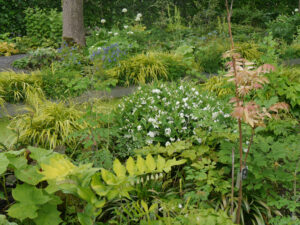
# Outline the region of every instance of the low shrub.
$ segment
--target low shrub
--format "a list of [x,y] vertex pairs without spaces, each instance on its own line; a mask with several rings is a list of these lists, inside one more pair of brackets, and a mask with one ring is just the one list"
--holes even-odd
[[239,54],[240,52],[241,57],[246,59],[252,61],[258,62],[259,61],[262,54],[263,53],[259,51],[259,46],[253,42],[245,42],[241,43],[237,43],[236,45],[236,49]]
[[117,154],[123,156],[130,155],[133,150],[147,145],[159,143],[164,146],[176,141],[185,139],[194,135],[196,127],[208,127],[220,120],[226,120],[230,115],[226,113],[226,109],[225,105],[220,103],[214,96],[207,93],[201,93],[192,85],[188,83],[186,84],[166,83],[164,84],[157,84],[153,86],[145,86],[136,92],[131,96],[124,99],[123,103],[116,109],[116,124],[119,129],[118,134],[118,144],[115,150]]
[[15,54],[19,53],[19,50],[17,49],[15,44],[11,43],[5,42],[0,41],[0,56],[2,55],[9,56],[13,54]]
[[217,40],[212,40],[211,42],[204,44],[206,45],[201,46],[197,49],[196,50],[195,55],[195,59],[196,61],[203,70],[204,72],[209,73],[216,73],[220,70],[224,69],[223,62],[222,54],[227,50],[228,50],[227,43],[223,41]]
[[170,54],[164,53],[159,53],[151,52],[147,54],[140,54],[132,57],[126,60],[120,61],[119,66],[107,71],[111,76],[119,79],[119,84],[123,85],[138,84],[143,84],[151,82],[157,80],[164,80],[171,81],[176,80],[184,76],[187,69],[181,61],[181,57]]

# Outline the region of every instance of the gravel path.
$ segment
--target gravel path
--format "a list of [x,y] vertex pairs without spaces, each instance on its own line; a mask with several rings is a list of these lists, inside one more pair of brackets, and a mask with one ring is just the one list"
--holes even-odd
[[0,71],[10,70],[19,71],[21,70],[18,70],[12,67],[11,64],[16,60],[22,58],[26,56],[26,54],[18,54],[20,55],[4,56],[0,56]]

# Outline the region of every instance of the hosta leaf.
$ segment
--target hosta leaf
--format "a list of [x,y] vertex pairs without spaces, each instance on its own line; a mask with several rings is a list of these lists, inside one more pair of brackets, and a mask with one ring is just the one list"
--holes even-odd
[[8,164],[9,166],[9,161],[4,153],[1,153],[0,156],[0,175],[4,173],[6,171]]
[[54,156],[50,158],[50,162],[49,162],[46,164],[41,164],[42,171],[41,173],[44,177],[43,176],[43,180],[53,180],[53,179],[57,180],[61,180],[65,179],[65,177],[69,175],[73,172],[76,167],[67,159],[62,155],[58,154],[55,154]]
[[132,157],[129,157],[127,161],[126,162],[126,168],[128,172],[131,176],[134,176],[135,174],[136,169],[135,167],[135,163]]
[[140,174],[144,174],[144,173],[146,170],[145,160],[139,155],[138,154],[137,161],[137,165],[136,163],[139,173]]
[[18,186],[14,189],[12,191],[13,198],[17,201],[23,202],[23,203],[36,205],[40,204],[44,204],[50,200],[52,199],[48,196],[44,194],[42,189],[38,189],[34,186],[33,186],[26,184],[22,184],[20,185],[16,185]]
[[43,176],[39,173],[38,174],[38,170],[37,166],[32,166],[28,165],[26,168],[18,169],[15,170],[15,174],[16,178],[17,178],[22,181],[29,184],[33,185],[37,185],[41,180]]
[[50,204],[53,202],[49,203],[48,203],[41,206],[40,207],[38,211],[38,217],[34,219],[34,221],[36,224],[37,225],[57,225],[61,223],[62,221],[60,217],[60,213],[61,214],[57,209],[57,205],[55,204]]
[[21,202],[23,203],[16,203],[10,207],[7,211],[9,216],[15,218],[16,218],[22,221],[27,218],[33,219],[37,217],[38,216],[37,212],[38,208],[37,206],[33,204],[29,204],[25,202]]
[[154,172],[156,168],[156,163],[154,159],[151,154],[148,154],[146,158],[146,162],[147,168],[148,170],[146,171],[150,172]]
[[158,172],[162,172],[165,166],[166,160],[162,157],[159,155],[158,154],[157,163],[157,170]]
[[118,159],[115,159],[113,165],[113,170],[119,179],[120,178],[127,176],[126,175],[126,168],[122,165]]

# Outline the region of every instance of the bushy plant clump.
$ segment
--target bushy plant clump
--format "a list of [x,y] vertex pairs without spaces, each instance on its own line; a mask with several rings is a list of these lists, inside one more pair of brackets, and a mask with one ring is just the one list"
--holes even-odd
[[[215,96],[208,93],[200,93],[198,89],[191,84],[179,83],[165,83],[163,84],[157,84],[153,86],[145,86],[130,97],[124,99],[123,103],[121,103],[116,111],[116,123],[119,128],[117,154],[124,155],[128,155],[135,149],[148,145],[160,143],[164,146],[176,141],[182,140],[194,136],[196,128],[201,127],[211,129],[209,123],[217,123],[221,121],[228,120],[229,115],[225,105],[217,100]],[[201,138],[197,141],[201,143]]]
[[158,80],[174,81],[184,76],[187,68],[181,61],[181,57],[175,55],[164,53],[151,52],[147,54],[140,54],[132,57],[126,60],[120,61],[118,66],[108,71],[111,76],[119,79],[119,84],[123,85],[136,84],[143,84]]

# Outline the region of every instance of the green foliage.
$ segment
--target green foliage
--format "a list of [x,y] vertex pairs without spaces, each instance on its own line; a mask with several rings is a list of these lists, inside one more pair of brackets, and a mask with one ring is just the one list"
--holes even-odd
[[209,79],[202,85],[203,89],[208,91],[210,92],[214,92],[217,96],[221,97],[225,97],[229,95],[231,96],[234,94],[232,86],[227,80],[227,79],[221,76],[214,76]]
[[55,50],[51,48],[38,48],[37,50],[31,51],[28,52],[29,56],[26,56],[13,62],[13,67],[21,69],[39,69],[44,66],[48,66],[51,65],[52,62],[58,58],[56,50]]
[[226,41],[224,44],[224,40],[214,40],[208,43],[206,42],[204,46],[199,46],[199,49],[196,49],[195,55],[196,61],[204,71],[204,72],[211,73],[216,73],[224,68],[223,65],[223,60],[222,55],[227,49],[228,51],[228,47]]
[[41,85],[41,80],[38,72],[36,73],[27,74],[21,73],[17,73],[12,71],[8,71],[6,72],[1,72],[0,75],[0,95],[3,99],[4,100],[8,102],[21,102],[25,100],[27,90],[32,88],[39,89]]
[[253,42],[245,42],[243,43],[238,43],[236,46],[236,48],[237,52],[241,54],[241,57],[246,59],[250,61],[255,61],[255,62],[259,61],[260,58],[262,54],[263,53],[258,50],[259,46]]
[[289,43],[291,43],[295,34],[297,33],[297,28],[300,24],[300,14],[298,13],[293,14],[295,15],[279,15],[276,19],[272,21],[267,24],[269,31],[272,32],[275,38],[279,38],[283,39]]
[[17,225],[17,223],[11,222],[10,222],[7,220],[5,215],[0,215],[0,224],[7,225]]
[[6,56],[10,56],[10,55],[19,53],[19,50],[16,48],[15,44],[11,43],[5,42],[0,41],[0,56],[4,55]]
[[[192,136],[195,130],[199,125],[198,122],[203,121],[203,125],[209,123],[213,124],[219,120],[227,120],[229,116],[226,113],[225,107],[212,95],[205,93],[201,93],[191,84],[179,83],[171,83],[167,84],[158,84],[151,86],[145,86],[123,101],[116,111],[116,124],[119,129],[118,134],[118,144],[115,148],[114,151],[121,156],[129,155],[133,150],[147,145],[159,143],[164,146],[179,140],[183,140]],[[201,115],[200,111],[204,112]],[[213,120],[209,122],[210,118]]]
[[53,9],[48,12],[44,10],[37,8],[26,8],[25,12],[26,34],[31,38],[32,44],[36,46],[51,47],[49,46],[57,47],[60,45],[62,34],[62,13],[58,12],[54,9]]
[[160,53],[150,52],[152,53],[136,55],[132,57],[127,60],[120,61],[120,65],[108,71],[111,76],[119,79],[119,83],[123,85],[136,84],[143,84],[151,82],[157,80],[169,80],[171,81],[176,80],[183,76],[184,76],[186,69],[185,65],[180,62],[181,58],[178,56],[173,55],[164,53]]
[[53,149],[59,146],[76,146],[76,140],[73,138],[68,137],[77,130],[84,128],[84,126],[77,121],[82,114],[80,111],[76,110],[74,106],[65,106],[65,103],[61,102],[57,103],[51,102],[44,99],[39,99],[40,96],[36,96],[31,93],[27,97],[27,102],[29,105],[28,109],[29,113],[17,116],[11,122],[9,126],[18,134],[19,142],[25,145],[36,145],[48,148]]

